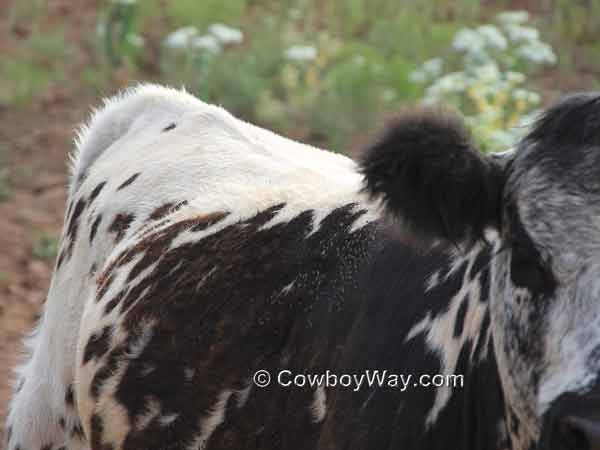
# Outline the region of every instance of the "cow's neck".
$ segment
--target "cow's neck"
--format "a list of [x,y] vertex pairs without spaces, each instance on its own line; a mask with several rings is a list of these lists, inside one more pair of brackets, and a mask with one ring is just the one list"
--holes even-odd
[[498,450],[511,448],[508,434],[510,424],[493,351],[492,343],[488,341],[487,356],[478,362],[470,361],[461,355],[457,372],[464,375],[462,388],[458,387],[454,389],[446,407],[441,410],[435,421],[429,425],[423,435],[423,446],[417,448],[427,448],[432,450],[445,449],[478,450]]

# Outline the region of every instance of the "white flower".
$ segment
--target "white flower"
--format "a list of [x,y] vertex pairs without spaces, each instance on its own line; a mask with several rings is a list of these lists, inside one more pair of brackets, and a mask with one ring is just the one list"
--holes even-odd
[[519,24],[527,22],[529,19],[529,13],[526,11],[504,11],[506,12],[499,13],[496,17],[498,21],[503,24]]
[[433,58],[423,63],[422,69],[424,73],[432,77],[436,77],[440,75],[442,71],[443,62],[441,58]]
[[293,61],[300,62],[305,62],[310,61],[315,59],[317,55],[317,51],[315,47],[311,46],[305,46],[297,45],[288,48],[285,53],[286,58]]
[[518,140],[519,136],[514,130],[509,131],[499,130],[491,130],[489,134],[488,138],[493,149],[504,149],[509,148],[514,146]]
[[432,103],[439,99],[444,98],[445,95],[453,93],[459,93],[465,90],[469,83],[469,80],[465,77],[463,72],[454,72],[445,75],[438,79],[437,81],[427,88],[425,101],[428,103]]
[[221,44],[218,39],[214,36],[210,35],[205,35],[201,36],[197,36],[192,38],[190,42],[190,47],[196,49],[207,50],[214,53],[219,53],[221,50]]
[[101,38],[105,36],[106,32],[106,27],[104,23],[99,22],[96,27],[96,32],[97,36]]
[[488,63],[475,69],[475,75],[479,81],[486,83],[492,83],[498,81],[500,77],[500,72],[498,66],[494,63]]
[[487,46],[493,48],[497,50],[505,50],[508,44],[505,37],[495,26],[491,25],[482,25],[477,28],[477,32],[482,36]]
[[240,30],[226,25],[221,23],[215,23],[208,27],[208,32],[218,39],[221,43],[225,45],[230,44],[237,44],[243,42],[243,34]]
[[138,47],[142,47],[145,43],[145,39],[141,36],[137,34],[129,34],[127,38],[128,42],[132,44],[133,46]]
[[528,102],[531,104],[539,104],[541,100],[541,98],[539,94],[535,92],[530,91],[528,97]]
[[506,78],[509,83],[515,84],[519,84],[524,83],[526,79],[525,75],[519,72],[511,71],[507,71],[506,74]]
[[536,28],[510,24],[505,27],[505,28],[510,40],[513,42],[533,42],[539,40],[539,32]]
[[457,32],[453,41],[453,46],[456,50],[461,51],[471,51],[483,48],[484,46],[484,42],[481,35],[475,31],[468,28],[464,28]]
[[529,43],[522,46],[517,49],[517,53],[524,59],[537,64],[552,64],[556,63],[556,57],[551,47],[547,44],[540,42],[535,43]]
[[198,28],[191,26],[178,29],[167,36],[164,41],[164,45],[170,48],[185,48],[189,46],[192,39],[198,35]]
[[412,71],[409,76],[409,80],[415,83],[425,83],[428,79],[427,74],[422,70],[418,69],[413,71]]

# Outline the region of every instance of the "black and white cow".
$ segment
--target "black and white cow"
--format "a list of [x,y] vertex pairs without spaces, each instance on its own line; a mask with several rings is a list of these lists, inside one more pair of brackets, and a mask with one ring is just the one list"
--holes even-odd
[[[361,166],[341,156],[293,142],[234,118],[220,108],[202,103],[186,93],[146,84],[108,101],[82,130],[78,139],[61,248],[41,323],[29,342],[31,354],[19,373],[7,423],[8,450],[367,449],[573,450],[600,447],[600,96],[584,94],[568,98],[547,111],[514,152],[486,158],[475,151],[460,121],[449,113],[419,111],[403,115],[367,151]],[[360,375],[378,369],[388,376],[462,376],[462,386],[416,384],[366,383],[353,389],[334,383],[302,384],[300,374]]]

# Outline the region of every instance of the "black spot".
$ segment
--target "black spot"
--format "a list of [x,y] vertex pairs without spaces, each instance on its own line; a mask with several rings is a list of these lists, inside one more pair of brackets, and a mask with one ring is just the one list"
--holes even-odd
[[153,220],[152,221],[160,219],[169,214],[175,205],[175,203],[173,202],[168,202],[159,207],[155,208],[151,214],[149,216],[149,220]]
[[102,444],[102,437],[104,430],[104,426],[102,418],[98,414],[94,413],[91,417],[90,422],[90,442],[92,450],[102,450],[105,448]]
[[90,239],[90,244],[92,243],[97,232],[99,226],[102,220],[102,215],[98,214],[93,223],[90,230],[89,241]]
[[172,123],[170,124],[164,128],[163,129],[162,131],[164,132],[169,131],[175,128],[176,126],[176,124],[174,123]]
[[108,355],[104,364],[95,374],[90,385],[90,393],[94,399],[98,398],[101,389],[105,381],[113,375],[117,368],[119,361],[123,358],[126,353],[127,347],[124,345],[120,345],[111,351]]
[[66,426],[65,418],[64,417],[60,417],[59,420],[59,425],[61,429],[65,430]]
[[52,450],[52,444],[48,444],[41,447],[41,450]]
[[116,233],[115,242],[119,242],[124,236],[131,223],[135,220],[135,216],[132,214],[118,213],[109,228],[109,232]]
[[83,360],[83,364],[85,364],[93,358],[100,358],[108,351],[110,342],[113,332],[113,326],[105,326],[101,332],[92,334],[87,343],[84,352]]
[[117,191],[122,189],[130,185],[131,184],[139,177],[140,173],[135,173],[122,183],[117,189]]
[[81,425],[81,423],[77,422],[73,427],[71,431],[71,437],[73,437],[81,440],[85,438],[85,433],[83,432],[83,428]]
[[110,313],[121,301],[124,295],[123,290],[116,295],[116,296],[106,303],[104,313],[106,315]]
[[96,292],[96,302],[98,302],[104,298],[104,296],[110,287],[114,279],[113,275],[108,276],[104,276],[107,274],[105,274],[98,279],[98,289]]
[[96,302],[100,302],[110,287],[114,279],[113,275],[107,276],[104,275],[99,278],[97,283],[98,287],[95,300]]
[[71,431],[71,436],[81,440],[83,440],[85,436],[81,423],[77,422],[73,427]]
[[84,198],[80,198],[77,202],[67,228],[67,237],[71,242],[71,247],[76,238],[77,232],[78,230],[80,217],[84,210],[86,206],[86,202]]
[[454,337],[460,337],[463,331],[465,318],[468,309],[469,301],[468,297],[462,301],[462,303],[459,308],[455,318],[454,331]]
[[63,263],[66,256],[66,250],[64,247],[60,252],[57,259],[56,266],[56,270],[59,270]]
[[73,407],[74,405],[74,395],[73,386],[71,385],[70,384],[67,388],[65,395],[65,402],[68,406]]
[[100,183],[99,183],[92,191],[89,198],[89,203],[91,204],[96,198],[100,193],[107,183],[105,181]]

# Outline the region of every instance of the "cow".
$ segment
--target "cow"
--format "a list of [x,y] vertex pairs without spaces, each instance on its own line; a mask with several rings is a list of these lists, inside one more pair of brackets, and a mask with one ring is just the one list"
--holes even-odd
[[53,278],[38,326],[27,341],[29,355],[17,374],[7,422],[7,450],[416,449],[567,450],[600,448],[600,95],[591,93],[567,97],[545,111],[514,150],[491,156],[478,152],[459,116],[443,109],[416,108],[402,113],[366,148],[359,162],[287,139],[238,119],[219,107],[207,104],[184,92],[154,85],[140,85],[106,101],[79,132],[73,157],[67,211]]

